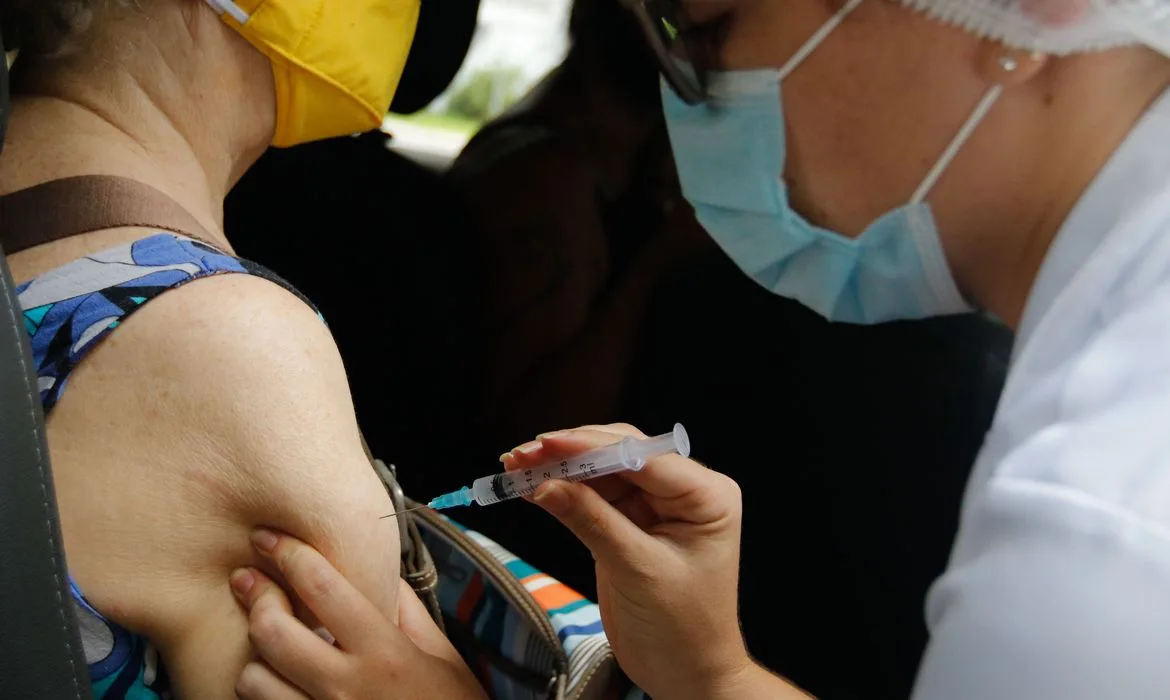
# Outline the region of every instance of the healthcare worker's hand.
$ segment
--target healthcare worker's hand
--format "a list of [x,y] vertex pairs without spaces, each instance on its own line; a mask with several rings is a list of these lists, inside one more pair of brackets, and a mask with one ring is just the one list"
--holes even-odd
[[231,576],[232,589],[249,614],[249,637],[259,658],[245,666],[235,689],[241,700],[290,700],[346,698],[353,700],[411,699],[480,700],[487,698],[480,684],[434,623],[412,589],[400,579],[398,625],[387,619],[318,552],[301,541],[287,535],[258,531],[252,538],[258,552],[276,565],[292,590],[338,641],[334,647],[293,615],[291,604],[281,588],[256,569],[240,569]]
[[[655,699],[777,699],[807,697],[754,663],[747,653],[739,625],[737,598],[741,521],[741,494],[734,480],[679,455],[651,459],[643,471],[622,473],[584,483],[545,482],[532,497],[534,501],[564,524],[590,549],[596,561],[598,597],[605,631],[621,667],[633,681]],[[508,470],[531,468],[618,441],[627,436],[646,437],[630,426],[591,426],[545,435],[512,451],[501,458]]]

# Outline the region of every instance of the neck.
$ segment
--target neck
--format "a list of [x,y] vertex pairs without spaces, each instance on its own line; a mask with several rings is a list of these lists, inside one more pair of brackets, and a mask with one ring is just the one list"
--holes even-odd
[[[44,68],[31,76],[30,87],[14,101],[5,153],[0,162],[0,194],[54,179],[87,174],[117,175],[141,181],[165,193],[189,211],[213,235],[222,238],[223,201],[231,187],[262,152],[270,135],[270,124],[257,124],[241,112],[249,104],[246,81],[236,80],[245,74],[229,57],[230,70],[211,71],[174,57],[198,53],[192,46],[175,46],[169,51],[147,49],[145,41],[137,45],[133,64],[116,68],[63,68],[50,74]],[[251,81],[264,88],[264,81]]]
[[1048,252],[1068,217],[1098,174],[1152,104],[1170,85],[1170,72],[1133,70],[1130,81],[1109,97],[1086,103],[1084,90],[1056,92],[1051,109],[1052,120],[1042,129],[1047,138],[1039,139],[1034,162],[1043,164],[1023,176],[1033,186],[1021,192],[1017,208],[1008,212],[1016,226],[995,226],[982,222],[981,229],[995,233],[979,238],[962,269],[955,269],[962,286],[980,305],[1013,329],[1018,328],[1034,284]]
[[222,202],[232,183],[221,162],[201,159],[188,140],[153,115],[131,126],[104,117],[102,112],[93,110],[78,103],[51,98],[34,98],[20,101],[14,107],[8,147],[0,171],[0,191],[9,192],[53,179],[88,174],[118,175],[150,184],[182,205],[213,235],[222,235]]

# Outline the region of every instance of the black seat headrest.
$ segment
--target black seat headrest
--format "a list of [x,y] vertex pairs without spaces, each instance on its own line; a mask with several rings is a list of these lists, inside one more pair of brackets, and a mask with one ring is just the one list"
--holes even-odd
[[0,66],[0,152],[3,152],[3,147],[8,117],[9,103],[9,79],[5,43],[3,39],[3,29],[0,27],[0,61],[4,61]]
[[423,0],[415,39],[408,58],[403,76],[389,111],[400,114],[411,114],[424,108],[445,91],[454,79],[468,53],[476,29],[480,0]]

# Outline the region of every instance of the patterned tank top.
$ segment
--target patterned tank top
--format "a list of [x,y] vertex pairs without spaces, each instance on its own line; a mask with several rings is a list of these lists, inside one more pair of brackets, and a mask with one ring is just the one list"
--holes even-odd
[[[137,310],[165,292],[198,279],[221,274],[248,274],[270,280],[309,302],[282,279],[259,265],[234,257],[196,240],[171,233],[160,233],[75,260],[17,286],[17,293],[34,353],[40,397],[47,417],[65,392],[71,373],[100,342]],[[101,700],[145,700],[170,697],[169,684],[157,653],[148,640],[115,624],[93,607],[71,577],[70,586],[95,697]]]

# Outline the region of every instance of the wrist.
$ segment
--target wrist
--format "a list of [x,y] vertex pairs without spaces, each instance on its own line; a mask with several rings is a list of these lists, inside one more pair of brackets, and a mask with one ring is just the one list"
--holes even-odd
[[704,696],[710,700],[811,700],[812,697],[784,679],[759,665],[748,658],[743,666],[717,678],[713,678]]

